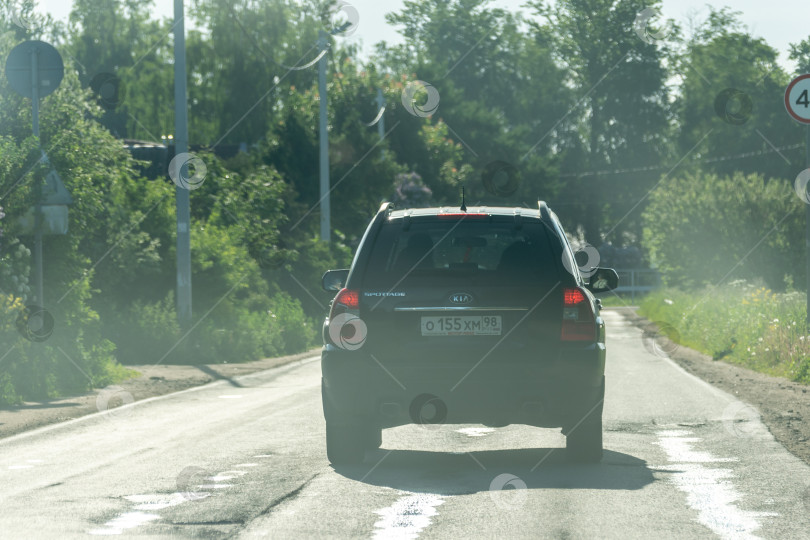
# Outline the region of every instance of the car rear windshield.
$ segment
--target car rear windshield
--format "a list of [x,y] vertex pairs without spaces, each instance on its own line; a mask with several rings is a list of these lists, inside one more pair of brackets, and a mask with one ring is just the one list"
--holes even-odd
[[374,243],[363,281],[365,287],[388,288],[400,285],[426,285],[453,280],[492,285],[540,285],[557,278],[560,265],[551,248],[549,233],[540,222],[525,222],[519,227],[511,217],[500,220],[422,218],[413,220],[405,229],[403,220],[386,221]]

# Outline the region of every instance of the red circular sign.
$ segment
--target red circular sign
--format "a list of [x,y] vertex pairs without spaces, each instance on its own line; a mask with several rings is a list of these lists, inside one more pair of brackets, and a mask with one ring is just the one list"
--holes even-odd
[[785,96],[785,106],[789,114],[797,121],[804,124],[810,124],[810,74],[804,74],[793,79],[786,89]]

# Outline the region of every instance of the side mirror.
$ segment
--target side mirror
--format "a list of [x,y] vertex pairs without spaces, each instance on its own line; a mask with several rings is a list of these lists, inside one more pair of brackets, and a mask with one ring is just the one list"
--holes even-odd
[[338,291],[345,287],[349,273],[349,269],[342,269],[338,270],[330,270],[325,273],[322,278],[322,286],[325,291]]
[[617,272],[611,268],[603,268],[596,268],[591,276],[587,287],[591,292],[596,293],[604,292],[612,290],[618,287],[619,279]]

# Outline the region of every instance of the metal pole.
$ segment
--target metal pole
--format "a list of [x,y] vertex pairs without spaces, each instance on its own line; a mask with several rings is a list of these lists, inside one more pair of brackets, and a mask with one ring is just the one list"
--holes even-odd
[[[385,127],[384,114],[380,119],[378,123],[378,132],[380,140],[384,139],[385,133]],[[381,110],[386,104],[383,94],[382,89],[378,89],[377,97],[376,102],[378,106],[378,110]]]
[[[319,129],[320,137],[320,202],[321,214],[320,219],[321,241],[330,242],[330,199],[329,192],[330,188],[329,167],[327,122],[327,94],[326,83],[327,57],[325,53],[319,61],[319,87],[320,125]],[[320,51],[326,51],[328,43],[326,31],[320,30],[318,43]]]
[[[806,313],[806,326],[809,331],[810,329],[810,205],[805,204],[806,230]],[[806,133],[806,162],[807,168],[810,168],[810,124],[805,127]]]
[[[43,223],[42,208],[42,179],[37,176],[35,180],[35,213],[34,266],[34,279],[35,295],[34,304],[44,308],[43,249],[42,227]],[[38,139],[40,135],[39,126],[39,92],[38,69],[38,50],[34,49],[31,54],[32,110],[33,133]]]
[[[190,190],[176,186],[177,243],[177,306],[178,318],[181,328],[190,328],[192,317],[192,297],[190,235],[190,203],[189,198]],[[174,38],[175,116],[175,155],[188,153],[188,133],[185,43],[184,28],[184,9],[183,0],[174,0],[174,13],[175,23]],[[188,176],[187,165],[183,165],[180,174],[184,177]]]

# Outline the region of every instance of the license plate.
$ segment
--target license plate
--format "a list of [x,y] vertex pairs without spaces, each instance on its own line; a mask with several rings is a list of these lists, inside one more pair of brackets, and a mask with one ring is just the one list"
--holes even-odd
[[422,336],[455,336],[478,335],[501,335],[502,331],[502,316],[432,316],[430,317],[421,317],[421,330]]

